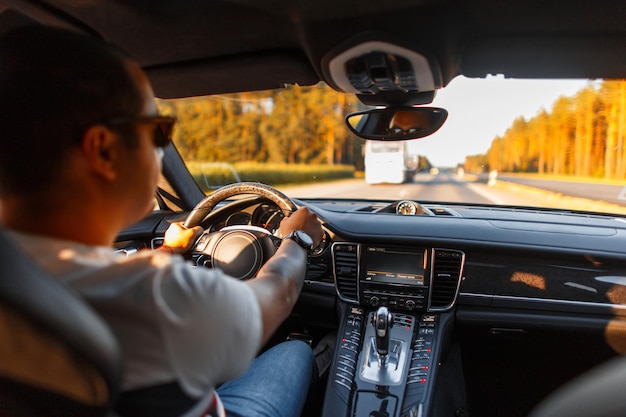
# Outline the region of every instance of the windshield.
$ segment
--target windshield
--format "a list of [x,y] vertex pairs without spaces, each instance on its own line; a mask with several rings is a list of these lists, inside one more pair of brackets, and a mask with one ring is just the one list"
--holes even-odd
[[626,192],[624,180],[626,173],[626,81],[578,80],[513,80],[495,76],[484,79],[457,78],[437,93],[432,105],[449,111],[448,119],[441,129],[429,137],[405,142],[368,142],[355,136],[344,124],[347,113],[367,109],[355,96],[339,93],[322,84],[310,87],[289,87],[285,89],[158,101],[160,113],[179,118],[173,140],[193,176],[207,194],[220,186],[239,181],[253,181],[269,184],[295,198],[341,198],[395,200],[411,199],[419,202],[466,203],[553,208],[619,214],[626,214]]

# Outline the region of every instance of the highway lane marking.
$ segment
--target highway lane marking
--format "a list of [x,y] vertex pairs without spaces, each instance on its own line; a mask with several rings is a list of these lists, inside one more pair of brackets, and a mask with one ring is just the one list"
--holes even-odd
[[466,183],[469,188],[474,192],[480,195],[495,204],[500,205],[506,205],[507,203],[503,200],[497,197],[485,190],[481,187],[475,184],[470,183]]

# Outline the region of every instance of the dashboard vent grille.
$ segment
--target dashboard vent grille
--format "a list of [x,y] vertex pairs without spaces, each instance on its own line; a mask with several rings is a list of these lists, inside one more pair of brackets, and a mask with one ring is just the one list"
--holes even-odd
[[430,210],[436,215],[451,216],[452,216],[452,213],[447,210],[443,208],[434,208]]
[[319,263],[314,263],[312,262],[307,265],[306,275],[306,279],[314,281],[325,281],[324,278],[329,275],[328,273],[328,269],[325,264]]
[[333,254],[333,262],[335,282],[338,294],[341,299],[351,302],[358,302],[358,245],[350,243],[337,243],[332,246]]
[[441,216],[462,217],[459,213],[451,208],[438,205],[429,205],[425,204],[424,207],[430,215],[437,216]]
[[376,212],[386,207],[387,207],[388,204],[380,203],[377,203],[369,205],[360,208],[354,211],[362,212],[366,212],[370,213],[372,212]]
[[453,306],[456,299],[461,279],[464,260],[464,253],[459,251],[443,249],[433,249],[433,263],[430,305],[430,310],[445,310]]

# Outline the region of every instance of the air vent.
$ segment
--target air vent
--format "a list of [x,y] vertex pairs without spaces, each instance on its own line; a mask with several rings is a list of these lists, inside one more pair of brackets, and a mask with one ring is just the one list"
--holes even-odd
[[373,203],[375,204],[367,205],[355,210],[355,211],[360,212],[366,212],[370,213],[372,212],[376,212],[388,206],[388,204],[384,203]]
[[366,207],[362,207],[354,211],[361,212],[367,212],[369,213],[374,212],[378,209],[376,207],[372,206],[364,206]]
[[464,258],[464,253],[459,251],[443,249],[433,249],[433,259],[432,280],[430,300],[430,310],[436,311],[449,309],[455,302],[460,283],[462,273]]
[[330,274],[328,273],[328,269],[326,265],[322,263],[314,263],[312,262],[307,265],[306,278],[307,280],[314,281],[327,282],[332,282],[332,277],[329,281],[326,279],[327,275],[330,279]]
[[338,294],[341,300],[351,302],[358,302],[358,245],[350,243],[335,243],[332,247],[335,282]]
[[445,207],[437,205],[424,205],[428,212],[435,216],[445,216],[460,217],[460,214],[454,210],[448,207]]

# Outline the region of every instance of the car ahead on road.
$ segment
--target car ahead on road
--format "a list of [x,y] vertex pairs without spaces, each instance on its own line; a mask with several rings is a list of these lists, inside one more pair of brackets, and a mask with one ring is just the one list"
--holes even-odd
[[[199,267],[220,267],[238,279],[253,279],[217,256],[221,247],[244,232],[255,237],[247,251],[265,258],[268,241],[282,218],[301,205],[311,208],[323,222],[325,240],[309,254],[306,283],[296,308],[271,343],[297,334],[315,346],[336,336],[328,369],[312,390],[303,416],[526,416],[543,403],[554,408],[555,415],[590,415],[609,406],[623,407],[622,381],[605,372],[584,377],[582,385],[552,394],[576,377],[626,352],[626,222],[623,186],[626,175],[626,50],[626,8],[621,1],[576,2],[544,1],[404,1],[337,0],[180,2],[12,0],[0,7],[0,32],[25,24],[55,25],[102,38],[122,48],[140,63],[152,82],[161,114],[178,117],[173,145],[166,149],[153,214],[121,234],[114,249],[128,253],[161,245],[167,225],[174,220],[205,227],[207,239],[219,232],[222,240],[209,246],[202,238],[187,257]],[[364,178],[364,141],[407,141],[418,162],[416,174],[404,184],[368,184]],[[403,126],[394,123],[399,112],[418,113],[428,119]],[[592,191],[607,186],[606,201]],[[70,329],[66,339],[72,340],[80,329]],[[251,262],[244,256],[235,263]]]

